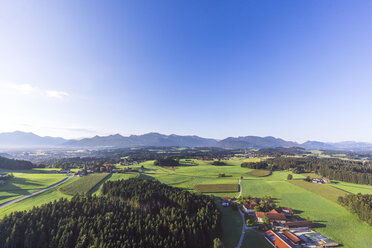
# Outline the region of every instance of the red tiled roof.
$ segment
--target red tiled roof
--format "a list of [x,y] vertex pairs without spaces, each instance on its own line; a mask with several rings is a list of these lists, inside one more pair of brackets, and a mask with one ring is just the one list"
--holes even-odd
[[297,236],[292,233],[288,231],[284,231],[286,232],[282,233],[292,241],[295,243],[297,243],[301,241]]
[[289,244],[280,238],[277,233],[274,232],[270,230],[266,232],[265,231],[265,235],[276,247],[281,248],[291,248],[294,247],[290,244]]
[[310,221],[296,221],[292,222],[287,222],[286,225],[288,227],[304,227],[311,226],[313,223]]
[[266,217],[269,218],[270,221],[281,220],[286,220],[286,216],[284,214],[280,213],[261,212],[257,212],[255,213],[257,218],[262,218]]
[[263,212],[257,212],[255,213],[257,218],[264,218],[265,217],[265,213]]
[[271,220],[286,220],[286,216],[284,214],[280,213],[266,213],[265,215]]

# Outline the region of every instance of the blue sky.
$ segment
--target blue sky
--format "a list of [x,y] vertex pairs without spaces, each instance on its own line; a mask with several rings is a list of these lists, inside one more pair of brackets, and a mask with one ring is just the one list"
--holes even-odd
[[355,140],[372,142],[372,116],[371,112],[372,72],[372,1],[277,1],[102,1],[1,1],[0,9],[0,132],[19,130],[30,131],[40,134],[72,138],[119,133],[124,135],[151,132],[190,134],[216,138],[252,135],[266,136],[270,135],[296,141],[316,140],[327,141]]

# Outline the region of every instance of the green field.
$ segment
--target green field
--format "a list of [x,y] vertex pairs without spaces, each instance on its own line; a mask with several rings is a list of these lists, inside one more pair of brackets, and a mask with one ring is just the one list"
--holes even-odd
[[[360,221],[356,215],[352,214],[334,202],[338,195],[345,194],[345,192],[358,193],[371,193],[372,186],[361,185],[339,182],[335,184],[324,185],[308,183],[301,181],[307,174],[293,174],[293,180],[286,181],[289,171],[275,171],[270,175],[262,177],[246,174],[255,170],[240,167],[240,164],[247,159],[236,158],[225,162],[227,166],[218,166],[210,165],[211,161],[195,160],[196,166],[178,166],[173,170],[153,165],[153,161],[148,161],[138,165],[129,166],[139,171],[139,173],[113,174],[97,174],[79,178],[72,178],[62,185],[38,195],[0,209],[0,218],[6,214],[18,210],[27,210],[39,205],[61,198],[71,198],[71,194],[82,191],[95,194],[99,194],[104,181],[111,180],[127,179],[133,177],[138,177],[158,180],[169,185],[186,189],[196,193],[196,185],[202,185],[210,192],[211,188],[215,192],[217,188],[225,189],[227,185],[234,185],[236,192],[224,193],[207,193],[212,194],[216,197],[227,196],[234,197],[238,196],[237,181],[243,176],[242,185],[243,196],[255,196],[260,197],[267,195],[273,196],[279,205],[294,208],[296,213],[304,218],[308,217],[317,224],[317,231],[342,244],[346,247],[359,248],[372,247],[372,227]],[[231,208],[224,208],[220,206],[220,202],[215,200],[222,212],[223,235],[222,240],[226,248],[235,247],[239,240],[242,226],[241,214]],[[254,231],[246,231],[242,247],[270,247],[263,238],[262,234]],[[46,184],[58,178],[51,179],[34,176],[35,183]],[[44,174],[44,176],[60,176],[62,180],[66,175],[48,174],[46,170],[32,171],[32,174]],[[12,193],[1,191],[0,197],[9,195]],[[228,177],[217,177],[221,173],[225,173]],[[261,161],[259,157],[247,161]],[[90,176],[99,176],[94,179],[89,179]],[[143,171],[140,166],[144,166]]]
[[48,190],[42,193],[37,195],[12,204],[7,206],[0,209],[0,218],[4,217],[6,215],[12,213],[10,212],[19,211],[29,210],[31,209],[35,206],[39,206],[55,200],[57,200],[61,198],[65,198],[69,199],[73,196],[63,194],[63,193],[59,191],[60,188],[66,185],[70,184],[79,179],[80,178],[72,178],[70,179],[64,183],[54,188]]
[[13,172],[14,178],[6,181],[5,185],[0,185],[0,204],[4,203],[9,201],[20,197],[40,190],[56,183],[67,177],[63,174],[47,174],[43,172],[38,174],[38,171],[30,171],[30,173],[23,173],[18,172],[14,173]]
[[60,190],[63,194],[67,195],[84,194],[88,193],[99,183],[111,174],[106,174],[100,173],[98,174],[90,174],[86,176],[79,178],[73,182],[65,185],[60,188]]
[[258,180],[242,180],[243,195],[248,196],[246,195],[261,197],[266,195],[270,195],[277,201],[280,206],[290,207],[294,209],[297,214],[304,218],[309,218],[314,222],[318,224],[316,230],[330,238],[342,244],[346,247],[364,248],[372,247],[372,227],[360,221],[356,215],[352,214],[342,207],[318,194],[288,182],[285,180],[280,181]]
[[336,203],[339,196],[345,197],[344,196],[348,194],[347,193],[328,184],[316,184],[311,182],[307,182],[303,180],[289,180],[290,183],[300,187],[317,194],[322,196]]
[[200,193],[227,193],[238,192],[239,190],[239,185],[237,184],[199,184],[195,186],[195,190]]
[[215,201],[222,215],[222,220],[223,232],[222,241],[224,244],[226,248],[231,247],[235,247],[240,238],[242,229],[242,219],[240,215],[237,210],[235,212],[232,208],[228,207],[222,207],[220,203],[220,200],[216,199]]
[[271,173],[271,171],[267,170],[256,169],[254,170],[246,173],[248,174],[248,175],[256,177],[262,177],[269,176]]
[[121,173],[117,173],[111,174],[105,178],[95,186],[94,186],[90,192],[93,194],[100,195],[100,192],[103,186],[104,182],[109,181],[113,181],[117,180],[126,179],[137,177],[139,176],[139,174],[135,172],[131,173],[124,173],[126,174]]
[[372,194],[372,185],[366,185],[356,184],[338,181],[333,180],[331,181],[335,183],[332,183],[331,186],[342,190],[349,193],[356,194],[360,193],[363,194]]

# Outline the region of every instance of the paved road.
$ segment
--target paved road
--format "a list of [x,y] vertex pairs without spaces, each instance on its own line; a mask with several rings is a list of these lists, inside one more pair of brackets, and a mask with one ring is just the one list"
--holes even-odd
[[[239,205],[238,208],[240,214],[242,218],[242,221],[243,223],[241,236],[239,242],[236,247],[236,248],[240,248],[242,244],[243,241],[246,228],[245,221],[245,217],[243,212],[241,210]],[[239,198],[241,196],[242,192],[241,179],[239,179],[239,186],[240,190],[239,194],[237,198]]]
[[72,177],[74,176],[70,176],[60,181],[55,184],[49,186],[39,191],[26,195],[16,199],[10,201],[2,204],[0,204],[0,208],[2,208],[14,203],[15,203],[28,198],[34,196],[43,192],[47,190],[55,187],[63,183]]

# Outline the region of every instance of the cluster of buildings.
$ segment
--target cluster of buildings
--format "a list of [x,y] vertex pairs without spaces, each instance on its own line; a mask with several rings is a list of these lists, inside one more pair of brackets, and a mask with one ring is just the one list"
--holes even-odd
[[310,248],[325,247],[335,247],[340,245],[337,242],[333,241],[321,234],[310,229],[304,229],[306,230],[298,229],[293,229],[289,230],[281,231],[276,231],[270,230],[266,231],[264,235],[266,240],[275,247],[280,248],[293,248],[306,247]]
[[[256,224],[260,230],[266,231],[264,234],[266,240],[275,247],[280,248],[293,248],[306,247],[310,248],[323,247],[335,247],[340,245],[338,243],[311,229],[313,222],[309,220],[302,219],[294,215],[293,209],[285,207],[274,208],[269,211],[256,211],[261,210],[265,202],[251,199],[241,205],[242,209],[246,214],[247,218],[254,219]],[[222,197],[221,202],[222,206],[230,206],[232,198],[228,197]]]
[[324,184],[327,183],[331,183],[331,180],[326,178],[313,178],[312,181],[314,183]]

